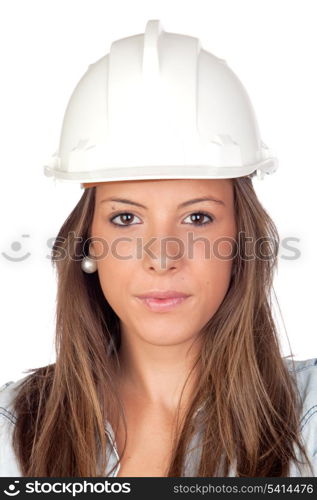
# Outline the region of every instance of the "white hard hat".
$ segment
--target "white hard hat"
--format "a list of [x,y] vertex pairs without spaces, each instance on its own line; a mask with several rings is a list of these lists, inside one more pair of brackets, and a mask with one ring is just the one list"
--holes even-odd
[[59,148],[44,167],[44,173],[57,179],[80,182],[83,188],[86,183],[146,179],[177,179],[230,178],[256,174],[260,179],[276,170],[278,162],[260,137],[256,116],[249,97],[241,82],[224,60],[203,49],[198,38],[186,35],[164,32],[160,20],[148,20],[144,33],[117,40],[112,43],[109,53],[89,66],[72,93],[64,117],[60,139]]

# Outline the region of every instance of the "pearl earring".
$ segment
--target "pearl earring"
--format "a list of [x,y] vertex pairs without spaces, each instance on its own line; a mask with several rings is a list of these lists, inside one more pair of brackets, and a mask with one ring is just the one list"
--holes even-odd
[[92,259],[88,256],[86,256],[82,259],[81,264],[81,269],[85,272],[89,274],[95,272],[97,269],[97,265],[96,261]]

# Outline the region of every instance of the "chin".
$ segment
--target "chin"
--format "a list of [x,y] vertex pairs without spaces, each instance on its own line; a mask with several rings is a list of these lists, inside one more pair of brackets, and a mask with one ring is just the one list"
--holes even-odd
[[[143,341],[152,345],[161,346],[167,346],[180,345],[194,340],[194,336],[192,332],[185,332],[186,325],[182,330],[179,323],[175,328],[167,323],[164,328],[161,327],[157,329],[153,330],[153,326],[146,328],[146,325],[140,332],[140,325],[137,330],[138,335]],[[143,334],[147,331],[146,335]]]

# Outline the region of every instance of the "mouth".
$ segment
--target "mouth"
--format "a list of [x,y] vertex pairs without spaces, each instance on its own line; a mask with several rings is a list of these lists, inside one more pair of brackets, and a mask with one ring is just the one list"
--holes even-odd
[[158,298],[152,297],[136,297],[139,302],[140,302],[153,312],[163,312],[172,310],[184,303],[184,302],[190,298],[190,296],[183,296],[181,297]]

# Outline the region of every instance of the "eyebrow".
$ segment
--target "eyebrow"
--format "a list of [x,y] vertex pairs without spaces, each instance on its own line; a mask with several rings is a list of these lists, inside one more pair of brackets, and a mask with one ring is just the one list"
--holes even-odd
[[[206,201],[211,201],[222,205],[225,206],[225,203],[221,200],[217,199],[213,197],[202,197],[186,201],[180,204],[177,208],[181,208],[195,203]],[[121,198],[108,198],[101,200],[100,204],[106,202],[116,202],[128,204],[138,206],[142,208],[147,209],[147,207],[143,205],[132,200],[125,199]]]

